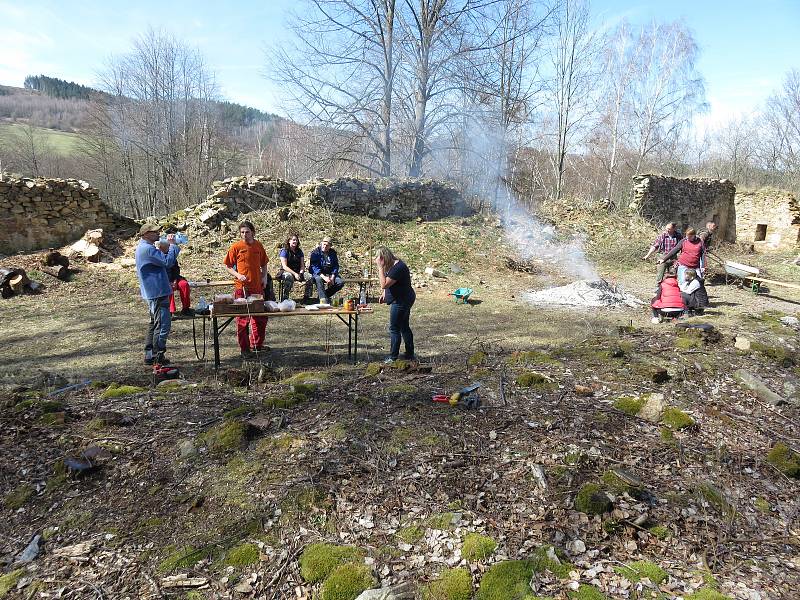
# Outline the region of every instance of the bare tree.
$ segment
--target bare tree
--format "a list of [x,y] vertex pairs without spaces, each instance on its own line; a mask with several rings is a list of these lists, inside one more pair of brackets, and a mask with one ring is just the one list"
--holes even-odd
[[555,123],[554,132],[556,139],[555,147],[551,159],[555,182],[553,197],[557,200],[562,197],[564,185],[564,176],[567,166],[567,157],[574,144],[576,135],[589,113],[589,107],[594,71],[595,36],[589,28],[589,13],[587,0],[564,0],[556,15],[556,38],[550,53],[553,73],[549,86],[549,94],[555,110]]
[[761,128],[764,133],[760,154],[765,167],[774,173],[778,183],[796,190],[800,187],[800,70],[792,70],[787,74],[782,89],[772,95],[767,102]]
[[298,116],[309,120],[311,124],[349,133],[348,138],[354,143],[344,160],[372,175],[389,176],[392,170],[392,124],[395,75],[397,61],[395,46],[396,0],[309,0],[309,10],[296,14],[291,25],[296,40],[293,48],[276,48],[271,56],[272,76],[283,85],[293,101]]
[[664,24],[653,22],[641,30],[636,43],[636,55],[632,58],[635,68],[630,98],[632,115],[631,132],[632,142],[636,149],[635,172],[639,172],[646,159],[677,138],[689,123],[693,115],[704,107],[704,86],[702,78],[694,68],[700,50],[691,33],[682,22]]

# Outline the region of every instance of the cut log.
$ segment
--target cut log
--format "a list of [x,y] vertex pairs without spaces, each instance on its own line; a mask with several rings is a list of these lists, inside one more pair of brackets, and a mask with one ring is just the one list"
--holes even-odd
[[100,259],[100,250],[99,246],[85,239],[81,239],[70,246],[70,250],[76,253],[83,255],[89,262],[98,262]]
[[27,277],[21,273],[15,275],[9,279],[9,286],[15,294],[21,294],[25,285]]
[[69,269],[62,265],[57,265],[53,266],[45,266],[41,267],[41,271],[59,279],[63,281],[67,280],[69,276]]
[[62,265],[67,268],[69,267],[69,259],[56,250],[50,249],[47,254],[45,254],[43,261],[46,266],[53,266]]
[[32,293],[40,293],[45,286],[37,281],[30,280],[27,285],[27,289]]

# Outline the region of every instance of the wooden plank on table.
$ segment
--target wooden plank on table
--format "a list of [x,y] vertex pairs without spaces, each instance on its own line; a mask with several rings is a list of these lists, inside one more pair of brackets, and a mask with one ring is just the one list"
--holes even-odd
[[754,277],[747,276],[742,279],[745,279],[772,284],[791,288],[800,290],[800,284],[795,284],[778,281],[764,278]]

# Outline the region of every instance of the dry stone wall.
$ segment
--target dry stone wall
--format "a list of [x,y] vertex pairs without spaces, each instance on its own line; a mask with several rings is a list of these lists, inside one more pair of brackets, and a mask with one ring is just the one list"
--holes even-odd
[[737,219],[735,215],[734,199],[736,192],[735,186],[732,181],[703,178],[678,178],[661,175],[646,174],[633,176],[634,183],[633,196],[630,208],[661,227],[671,221],[676,222],[681,230],[685,230],[689,225],[701,230],[709,220],[718,224],[718,238],[734,242],[737,237]]
[[97,190],[84,181],[71,179],[19,178],[0,173],[0,253],[7,254],[65,245],[79,239],[89,228],[104,228],[128,224],[130,221],[114,213],[100,198]]
[[743,243],[753,243],[757,250],[768,251],[795,250],[800,240],[800,205],[794,195],[788,192],[771,188],[763,188],[756,191],[737,191],[735,198],[736,224],[736,241]]
[[224,222],[235,220],[243,213],[289,205],[297,201],[324,206],[333,212],[366,216],[394,221],[407,221],[417,219],[433,220],[464,213],[465,207],[460,191],[450,184],[442,181],[414,179],[399,180],[391,179],[362,179],[356,178],[316,179],[297,186],[279,178],[260,176],[239,176],[212,183],[214,191],[205,201],[177,212],[162,220],[162,225],[172,225],[180,229],[196,227],[216,229]]

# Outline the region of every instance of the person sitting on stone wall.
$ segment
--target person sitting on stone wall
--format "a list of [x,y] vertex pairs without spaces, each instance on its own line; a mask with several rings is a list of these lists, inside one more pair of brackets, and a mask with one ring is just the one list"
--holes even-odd
[[[290,234],[286,240],[283,247],[280,251],[279,258],[281,265],[276,275],[276,279],[282,284],[281,291],[281,301],[288,299],[292,288],[295,282],[304,282],[306,279],[306,274],[304,254],[300,246],[299,236],[296,234]],[[309,286],[305,286],[304,302],[309,294]]]
[[652,314],[652,321],[654,324],[659,323],[665,318],[679,318],[683,316],[686,306],[683,300],[677,280],[674,265],[665,275],[664,279],[660,282],[655,296],[651,302]]
[[[180,274],[180,267],[176,259],[175,265],[167,267],[168,274],[173,293],[170,297],[170,312],[173,318],[179,319],[184,317],[189,318],[194,316],[194,311],[191,307],[190,290],[189,282]],[[169,243],[161,239],[157,244],[160,250],[166,255],[169,250]],[[176,314],[175,291],[178,291],[182,307],[182,310]]]
[[709,304],[707,293],[702,280],[698,278],[695,269],[687,269],[685,273],[687,283],[679,284],[682,299],[687,309],[689,316],[696,314],[703,314],[704,310]]
[[657,251],[661,260],[659,259],[656,280],[657,287],[663,279],[667,270],[671,267],[674,261],[670,260],[669,261],[663,260],[666,255],[671,252],[681,239],[682,237],[674,222],[670,222],[665,226],[664,230],[655,240],[642,260],[648,260],[651,255]]
[[321,241],[318,247],[313,250],[310,256],[309,265],[309,270],[318,290],[320,303],[329,303],[332,296],[344,287],[344,281],[339,275],[339,265],[337,253],[333,248],[330,237],[325,236]]
[[687,269],[694,269],[698,278],[703,280],[703,271],[705,260],[705,245],[695,233],[695,228],[689,228],[686,232],[686,237],[679,241],[671,251],[658,261],[661,264],[666,262],[677,256],[677,279],[680,284],[686,283],[686,279],[685,274]]

